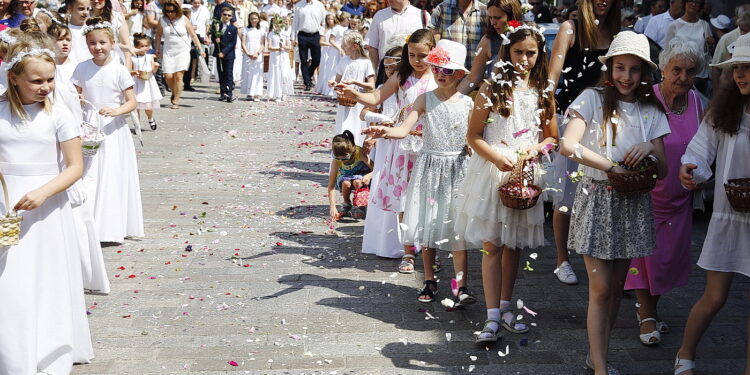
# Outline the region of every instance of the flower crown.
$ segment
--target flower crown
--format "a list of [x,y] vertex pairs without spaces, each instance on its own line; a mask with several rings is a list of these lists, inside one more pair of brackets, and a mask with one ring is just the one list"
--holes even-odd
[[49,17],[53,23],[60,25],[64,25],[61,21],[56,18],[50,11],[44,8],[36,8],[39,9],[39,12],[43,13]]
[[519,31],[524,29],[533,31],[541,37],[543,42],[545,40],[544,33],[545,29],[543,27],[539,27],[528,24],[526,24],[516,20],[509,20],[504,28],[504,33],[499,35],[503,38],[502,44],[505,45],[510,44],[509,36]]
[[525,14],[532,11],[533,10],[533,6],[527,2],[525,1],[523,1],[521,5],[521,14]]
[[9,45],[15,44],[17,42],[17,38],[14,37],[9,34],[11,28],[7,28],[1,31],[0,32],[0,40],[4,42]]
[[88,25],[84,26],[81,30],[83,35],[85,35],[92,31],[99,29],[110,29],[110,30],[114,35],[115,31],[113,26],[110,22],[104,21],[106,22],[102,22],[92,25]]
[[441,66],[446,64],[450,62],[450,57],[447,51],[440,47],[435,47],[427,54],[426,60],[429,64]]
[[49,49],[43,48],[30,48],[32,49],[22,51],[18,53],[9,61],[7,66],[7,70],[11,70],[15,65],[22,61],[25,57],[30,56],[39,56],[46,55],[55,60],[55,53]]

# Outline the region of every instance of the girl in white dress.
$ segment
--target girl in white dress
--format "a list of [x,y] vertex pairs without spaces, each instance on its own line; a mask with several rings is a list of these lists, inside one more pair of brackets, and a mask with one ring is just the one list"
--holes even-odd
[[[93,357],[81,277],[80,260],[72,256],[79,253],[73,214],[65,190],[81,177],[83,166],[78,124],[64,105],[53,105],[49,98],[55,74],[54,54],[51,50],[21,41],[10,50],[8,64],[9,93],[0,100],[0,167],[7,185],[10,208],[0,199],[0,209],[4,213],[15,210],[22,217],[20,239],[16,245],[0,247],[0,362],[0,374],[69,374],[74,362],[88,362]],[[66,167],[61,169],[60,159]]]
[[325,31],[320,35],[321,59],[316,84],[315,92],[327,96],[330,94],[331,89],[326,83],[331,79],[333,70],[337,63],[338,57],[340,55],[336,47],[332,46],[329,41],[331,35],[336,24],[336,17],[332,14],[327,14],[324,22],[325,24]]
[[[157,124],[154,118],[154,109],[159,108],[161,99],[163,98],[153,74],[157,71],[159,65],[155,60],[153,54],[147,53],[151,48],[151,41],[149,37],[141,32],[133,36],[134,44],[136,48],[136,54],[132,57],[133,75],[135,78],[135,91],[137,106],[137,110],[143,109],[148,119],[149,125],[152,131],[157,129]],[[138,117],[140,120],[140,111],[138,111]]]
[[268,50],[270,51],[267,84],[267,97],[272,100],[276,101],[283,100],[289,93],[289,88],[292,87],[294,78],[289,63],[288,51],[292,48],[290,40],[281,34],[284,29],[284,21],[279,16],[274,16],[270,27],[270,31],[268,35]]
[[143,33],[146,31],[144,27],[143,22],[145,18],[145,7],[144,0],[133,0],[131,3],[130,10],[124,15],[127,21],[128,26],[130,34],[134,35],[137,33]]
[[265,35],[260,26],[260,18],[258,12],[252,12],[248,17],[248,25],[240,35],[243,56],[241,94],[246,95],[248,100],[258,101],[263,94],[263,52],[265,49]]
[[[335,75],[335,70],[341,60],[345,57],[345,53],[342,47],[343,39],[344,34],[349,31],[348,27],[349,25],[350,13],[342,12],[336,16],[337,24],[332,29],[327,41],[333,49],[329,51],[330,55],[328,58],[330,60],[331,68],[328,80],[332,79]],[[336,92],[328,87],[328,97],[336,98]]]
[[77,64],[91,58],[91,54],[88,49],[85,37],[82,32],[82,29],[85,25],[86,19],[88,18],[91,7],[91,0],[66,0],[66,13],[68,16],[68,27],[71,33],[72,48],[68,58]]
[[[94,221],[92,199],[87,199],[84,179],[79,179],[68,191],[68,197],[71,204],[77,230],[84,289],[101,294],[109,294],[110,287],[102,252]],[[71,47],[71,34],[69,29],[64,25],[54,23],[49,27],[47,33],[55,42],[57,52],[56,56],[57,68],[55,74],[55,101],[59,102],[71,111],[76,122],[80,123],[84,118],[79,96],[76,88],[72,81],[72,75],[77,64],[69,58]],[[84,168],[88,161],[84,158]],[[91,108],[86,109],[91,113]]]
[[87,170],[84,178],[88,192],[87,196],[94,199],[94,216],[100,241],[106,242],[123,243],[125,237],[144,237],[144,232],[140,188],[135,151],[130,131],[123,116],[136,108],[135,92],[132,88],[135,84],[128,70],[109,55],[115,40],[111,29],[100,23],[100,18],[88,19],[85,33],[93,58],[77,65],[72,80],[83,97],[94,105],[99,111],[99,120],[106,136]]
[[[343,48],[347,56],[340,61],[335,70],[335,76],[332,80],[328,81],[328,86],[332,88],[335,87],[342,89],[347,86],[356,86],[362,91],[371,91],[374,87],[374,77],[375,73],[371,62],[366,56],[364,50],[364,42],[360,34],[351,32],[344,35],[343,42]],[[341,134],[345,130],[349,130],[354,134],[356,146],[362,146],[364,139],[361,131],[366,127],[366,123],[360,119],[360,113],[364,107],[363,104],[358,103],[352,107],[343,106],[339,104],[337,110],[335,134]]]
[[490,84],[484,83],[476,99],[467,134],[468,144],[475,152],[470,161],[464,182],[458,194],[455,225],[457,234],[473,246],[482,247],[482,276],[487,312],[487,319],[483,329],[476,339],[477,343],[496,342],[501,327],[512,333],[525,333],[529,328],[524,324],[518,323],[511,302],[522,249],[538,247],[544,244],[543,228],[544,220],[543,204],[539,203],[527,210],[518,210],[506,207],[501,203],[497,188],[508,181],[511,170],[520,157],[531,158],[543,149],[557,140],[557,127],[554,115],[554,97],[545,93],[548,72],[544,38],[538,29],[518,26],[519,30],[505,34],[510,44],[503,45],[499,56],[503,56],[502,66],[495,69],[495,78]]
[[[362,241],[362,252],[388,258],[400,258],[403,253],[403,249],[399,235],[398,220],[398,213],[384,210],[377,206],[375,194],[370,194]],[[370,157],[374,164],[370,186],[371,193],[377,190],[381,175],[385,168],[387,158],[393,154],[393,148],[397,146],[397,140],[377,139]],[[391,121],[397,116],[398,108],[395,94],[385,100],[382,104],[380,113],[371,113],[368,108],[363,109],[362,119],[369,123]],[[401,56],[401,47],[397,46],[387,51],[386,56],[381,62],[380,69],[384,69],[386,80],[397,71]],[[365,139],[365,144],[369,141]]]
[[115,55],[119,62],[131,70],[131,57],[134,52],[132,45],[128,24],[124,16],[121,12],[113,10],[113,2],[110,0],[92,0],[93,7],[91,11],[91,17],[100,17],[102,21],[110,23],[114,31],[115,42],[113,49]]
[[[703,295],[692,308],[688,317],[681,346],[677,354],[674,373],[684,375],[693,374],[696,351],[699,341],[713,319],[725,303],[735,274],[750,276],[750,213],[736,211],[729,203],[724,184],[729,180],[750,177],[750,116],[750,33],[736,39],[734,53],[729,61],[711,66],[731,70],[733,81],[715,92],[709,110],[681,160],[680,179],[683,186],[692,190],[709,179],[713,175],[711,165],[715,162],[715,176],[713,212],[697,265],[706,270],[706,285]],[[750,370],[750,364],[746,360],[745,374]]]

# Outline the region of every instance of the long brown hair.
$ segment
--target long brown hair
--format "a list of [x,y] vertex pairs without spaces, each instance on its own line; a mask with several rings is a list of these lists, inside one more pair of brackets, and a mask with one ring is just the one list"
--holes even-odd
[[427,29],[418,29],[411,34],[408,39],[408,42],[403,45],[402,56],[398,69],[400,84],[402,87],[406,82],[413,71],[413,67],[410,65],[408,57],[409,55],[408,45],[412,43],[417,44],[426,44],[430,49],[434,48],[436,43],[432,32]]
[[577,0],[578,11],[578,24],[576,32],[576,36],[580,51],[597,49],[598,39],[598,28],[603,28],[609,33],[609,40],[606,42],[611,42],[613,36],[619,32],[621,21],[621,6],[619,0],[610,0],[612,3],[603,24],[597,24],[596,17],[593,8],[592,0]]
[[[548,63],[543,36],[535,31],[528,29],[521,29],[507,36],[511,43],[503,45],[499,53],[501,59],[500,66],[495,66],[493,74],[494,78],[490,83],[492,94],[491,100],[492,104],[492,111],[500,113],[504,117],[509,117],[512,113],[513,85],[507,83],[517,81],[517,73],[512,66],[510,49],[515,44],[524,40],[528,37],[533,37],[537,44],[538,54],[534,67],[530,70],[528,83],[529,87],[537,91],[538,97],[537,109],[542,107],[543,111],[540,117],[542,126],[548,124],[555,113],[555,106],[554,95],[550,92],[546,92],[548,85]],[[535,26],[532,22],[525,25]]]
[[736,83],[732,80],[723,84],[714,94],[710,103],[709,108],[705,116],[708,122],[716,129],[729,135],[734,135],[738,134],[743,114],[744,108],[750,96],[746,95],[742,95]]
[[[493,7],[497,7],[505,13],[508,17],[508,21],[515,20],[522,21],[523,16],[520,4],[518,0],[490,0],[487,5],[487,8]],[[486,36],[491,37],[497,35],[497,31],[492,26],[489,21],[489,16],[487,19]]]
[[[613,66],[614,57],[607,60],[605,65],[607,69],[602,74],[600,81],[597,86],[601,88],[602,102],[602,111],[603,117],[600,125],[603,129],[602,136],[606,137],[606,129],[604,128],[612,118],[619,118],[621,114],[618,102],[620,94],[616,87],[612,84]],[[664,108],[656,97],[653,88],[653,68],[645,61],[641,60],[641,83],[637,86],[635,95],[636,101],[640,104],[652,106],[656,107],[659,112],[664,113]],[[617,134],[617,123],[611,123],[613,141]],[[606,138],[603,138],[600,142],[605,143]]]

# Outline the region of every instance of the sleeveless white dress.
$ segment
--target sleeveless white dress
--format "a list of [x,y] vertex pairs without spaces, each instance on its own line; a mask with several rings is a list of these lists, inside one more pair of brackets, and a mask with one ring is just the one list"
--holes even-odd
[[165,17],[161,17],[159,21],[163,31],[162,36],[163,45],[162,52],[162,65],[163,73],[169,74],[181,71],[186,71],[190,62],[190,55],[191,43],[187,28],[187,17],[183,16],[177,20],[171,21]]
[[[54,374],[69,374],[74,362],[89,362],[93,356],[82,283],[78,244],[73,214],[66,193],[62,192],[51,196],[39,207],[30,211],[22,211],[21,238],[17,245],[0,247],[0,340],[0,374],[36,374],[40,372]],[[49,114],[38,104],[24,106],[30,118],[25,125],[19,120],[11,122],[10,104],[3,100],[0,104],[0,166],[7,184],[11,207],[25,194],[47,183],[61,172],[59,161],[63,158],[57,144],[79,137],[78,125],[68,110],[58,103]],[[9,209],[0,198],[0,208],[3,214]]]
[[[160,101],[163,97],[153,74],[151,74],[148,80],[141,79],[139,76],[134,77],[135,84],[134,88],[136,96],[137,108],[150,110],[155,109],[160,107]],[[138,71],[147,71],[151,73],[154,61],[154,56],[150,54],[146,54],[142,56],[132,56],[131,58],[133,70]]]
[[[490,242],[497,246],[505,245],[513,249],[540,246],[544,244],[543,229],[544,217],[543,204],[537,203],[532,209],[518,210],[505,207],[500,200],[498,188],[509,180],[510,172],[502,172],[492,163],[475,152],[470,159],[465,181],[461,187],[456,202],[455,231],[473,248],[482,248],[483,242]],[[484,139],[492,147],[515,163],[517,159],[517,151],[525,149],[538,143],[541,130],[537,124],[539,116],[536,110],[538,97],[535,91],[523,91],[516,89],[513,93],[513,103],[512,114],[507,119],[496,112],[491,112],[490,117],[493,121],[485,126]]]
[[242,52],[242,73],[241,94],[253,96],[263,96],[263,54],[261,50],[262,41],[264,37],[264,32],[260,29],[248,27],[244,29],[245,46],[248,52],[252,54],[259,53],[258,58],[254,60]]
[[[98,116],[106,136],[95,156],[91,157],[86,169],[84,180],[88,190],[87,195],[94,203],[94,216],[100,241],[122,243],[125,237],[144,237],[143,217],[138,170],[134,145],[130,131],[125,121],[125,116],[110,117]],[[114,61],[101,67],[88,60],[78,65],[72,79],[75,85],[82,88],[82,95],[95,106],[97,111],[103,107],[117,108],[124,102],[123,90],[134,86],[134,81],[125,67]]]

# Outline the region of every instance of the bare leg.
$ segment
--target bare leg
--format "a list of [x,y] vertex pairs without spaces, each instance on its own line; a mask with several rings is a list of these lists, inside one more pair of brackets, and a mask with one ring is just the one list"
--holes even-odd
[[173,91],[173,97],[172,104],[179,104],[180,99],[183,89],[183,79],[184,71],[183,71],[173,73],[173,85],[172,89]]
[[[154,112],[153,110],[149,110],[147,109],[143,111],[145,112],[148,119],[149,120],[153,120],[153,116]],[[139,119],[140,117],[140,111],[139,113]]]
[[[706,287],[702,296],[691,309],[686,325],[682,343],[677,355],[681,359],[694,360],[697,346],[702,336],[705,332],[713,318],[723,306],[725,302],[733,279],[734,273],[730,273],[713,271],[707,271],[706,280]],[[686,375],[692,375],[692,370],[684,373]]]
[[504,246],[502,254],[502,283],[500,300],[511,301],[519,267],[520,255],[520,251]]
[[436,250],[431,248],[422,248],[422,256],[424,268],[424,280],[434,280],[434,276],[435,274],[434,269]]
[[589,354],[595,369],[595,374],[600,375],[607,373],[607,356],[610,332],[612,324],[610,323],[612,298],[610,294],[612,289],[611,283],[613,274],[614,262],[597,259],[589,256],[584,256],[584,259],[589,279],[589,296],[587,316],[587,333],[589,341]]
[[[636,292],[637,300],[639,305],[638,312],[640,319],[653,318],[657,318],[657,306],[660,296],[652,296],[649,290],[643,289],[638,289]],[[656,330],[656,322],[652,321],[648,321],[640,325],[640,334],[647,334]],[[652,342],[656,341],[656,337],[649,340]]]
[[553,211],[553,218],[552,218],[557,257],[557,263],[558,267],[563,261],[569,261],[568,249],[567,245],[570,225],[570,215],[563,213],[556,209]]
[[461,280],[457,280],[458,286],[462,287],[467,285],[468,269],[468,258],[466,250],[461,250],[457,251],[453,251],[452,254],[454,270],[457,275],[460,271],[463,275]]
[[498,247],[491,243],[485,242],[482,247],[486,251],[482,257],[482,280],[484,292],[485,302],[487,309],[495,309],[499,308],[499,302],[501,294],[502,276],[502,268],[501,261],[505,247]]
[[347,204],[351,204],[351,200],[350,197],[352,190],[352,185],[351,181],[347,180],[348,181],[342,181],[341,184],[341,190],[343,198],[344,203]]

